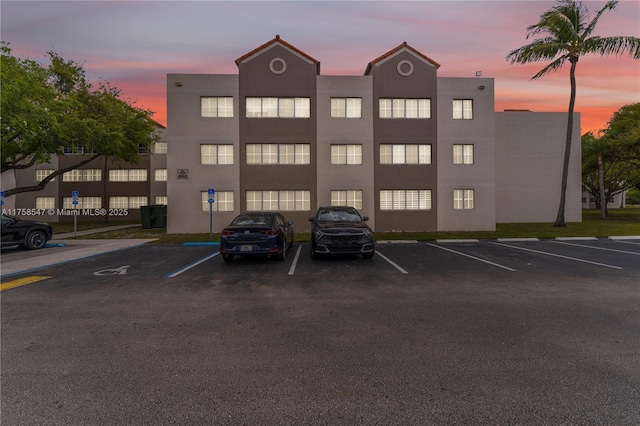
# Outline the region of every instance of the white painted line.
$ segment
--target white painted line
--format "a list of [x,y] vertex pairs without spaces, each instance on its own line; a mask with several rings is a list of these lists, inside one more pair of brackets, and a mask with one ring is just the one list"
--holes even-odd
[[419,242],[416,240],[379,240],[381,241],[376,241],[376,244],[416,244]]
[[294,275],[295,270],[296,268],[297,262],[299,258],[302,247],[303,246],[299,245],[295,256],[292,264],[288,273],[289,276]]
[[408,272],[398,265],[385,256],[377,250],[376,253],[377,255],[381,257],[397,269],[402,273],[404,274],[408,274]]
[[589,261],[587,260],[564,256],[552,253],[546,252],[530,249],[509,245],[499,243],[489,242],[492,244],[498,245],[514,249],[532,252],[545,255],[562,258],[564,259],[601,266],[616,269],[623,269],[623,268],[616,266]]
[[477,239],[439,239],[435,241],[438,243],[470,243],[479,242],[479,240]]
[[166,276],[169,278],[172,278],[208,260],[218,255],[219,253],[220,252],[216,252],[211,255],[207,256],[188,265]]
[[498,238],[497,241],[500,242],[536,242],[540,241],[539,238]]
[[616,252],[620,253],[636,255],[640,255],[640,253],[638,252],[632,252],[614,249],[612,249],[600,247],[589,246],[580,244],[575,244],[566,242],[556,241],[551,241],[558,244],[561,244],[568,245],[572,246],[588,248],[600,250]]
[[640,242],[631,241],[627,241],[617,240],[614,242],[623,243],[635,245],[640,245]]
[[558,241],[593,241],[598,239],[595,237],[558,237],[554,239]]
[[640,240],[640,236],[610,236],[609,239],[614,240]]
[[464,253],[447,248],[433,244],[429,243],[427,245],[440,249],[460,255],[466,257],[485,263],[504,269],[514,272],[517,270],[486,260],[481,258],[480,258]]

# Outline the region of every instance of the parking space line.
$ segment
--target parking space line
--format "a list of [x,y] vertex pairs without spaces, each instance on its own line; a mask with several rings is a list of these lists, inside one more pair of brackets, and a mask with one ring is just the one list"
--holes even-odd
[[216,252],[212,254],[189,264],[182,268],[167,275],[165,277],[172,278],[208,260],[218,255],[219,253],[220,252]]
[[590,261],[582,259],[570,257],[552,253],[515,246],[493,242],[490,242],[490,244],[494,244],[518,250],[526,251],[544,255],[556,257],[579,262],[591,264],[604,267],[621,270],[623,268],[616,266],[595,262]]
[[427,243],[427,245],[443,250],[457,254],[466,257],[485,263],[504,269],[514,272],[516,271],[516,270],[487,260],[480,258],[461,252],[430,243]]
[[627,241],[615,240],[614,241],[616,242],[629,244],[636,245],[640,245],[640,242]]
[[29,284],[43,280],[48,279],[53,277],[50,276],[30,276],[22,278],[0,284],[0,291],[5,291],[17,287]]
[[391,260],[385,256],[378,250],[376,250],[376,254],[378,255],[386,261],[393,266],[402,273],[404,274],[408,274],[408,272]]
[[300,244],[299,246],[289,271],[288,274],[289,275],[294,275],[294,274],[299,257],[302,247]]
[[558,244],[561,244],[568,245],[572,246],[588,248],[592,249],[608,251],[635,255],[640,255],[640,253],[638,252],[633,252],[621,250],[607,248],[590,246],[579,244],[563,242],[564,241],[551,241]]

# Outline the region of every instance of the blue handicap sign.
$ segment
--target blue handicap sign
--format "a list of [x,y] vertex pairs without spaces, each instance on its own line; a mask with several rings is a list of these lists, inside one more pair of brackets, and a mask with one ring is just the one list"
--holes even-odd
[[72,191],[72,197],[74,198],[78,198],[79,194],[79,191]]
[[209,189],[208,190],[208,202],[210,203],[214,203],[215,201],[214,199],[215,189],[211,188]]

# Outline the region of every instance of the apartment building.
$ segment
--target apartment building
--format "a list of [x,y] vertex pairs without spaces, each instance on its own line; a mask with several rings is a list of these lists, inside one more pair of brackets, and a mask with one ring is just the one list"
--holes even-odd
[[[494,230],[497,222],[553,222],[558,207],[567,113],[537,113],[525,111],[494,112],[494,79],[479,77],[464,78],[438,77],[439,63],[404,43],[366,64],[363,76],[321,76],[320,62],[278,36],[237,59],[238,74],[167,74],[167,88],[167,228],[170,233],[207,233],[212,218],[214,232],[218,232],[241,211],[279,210],[292,220],[298,233],[309,229],[308,219],[320,205],[350,204],[362,211],[375,231],[417,231]],[[566,221],[581,221],[581,195],[579,114],[576,113],[566,212]],[[210,216],[209,189],[216,190]]]
[[[24,218],[43,220],[53,222],[73,220],[74,214],[78,214],[79,221],[106,221],[112,222],[141,220],[141,206],[167,203],[166,189],[167,171],[167,144],[162,136],[165,127],[157,123],[157,130],[162,137],[151,150],[141,146],[139,161],[135,163],[124,163],[99,157],[77,169],[72,170],[56,177],[41,191],[15,194],[15,208],[11,207],[10,212],[14,211]],[[81,158],[92,155],[81,146],[63,148],[65,155],[52,155],[51,162],[15,172],[15,186],[20,187],[35,185],[54,171],[77,163]],[[30,214],[19,214],[28,210]],[[31,214],[38,211],[42,214]]]

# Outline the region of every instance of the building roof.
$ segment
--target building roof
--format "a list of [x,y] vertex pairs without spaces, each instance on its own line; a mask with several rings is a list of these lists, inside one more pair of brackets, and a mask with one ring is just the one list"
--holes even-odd
[[416,56],[428,64],[435,67],[436,69],[440,67],[440,64],[428,57],[412,47],[408,45],[406,41],[400,45],[377,58],[370,62],[367,66],[365,71],[365,75],[369,75],[374,65],[378,65],[384,62],[399,53],[403,51],[407,51],[415,56]]
[[295,55],[308,62],[317,66],[317,74],[320,74],[320,62],[304,52],[282,39],[277,34],[275,38],[267,42],[253,50],[235,60],[238,67],[243,62],[245,62],[261,54],[265,51],[277,45],[279,45],[290,51]]

